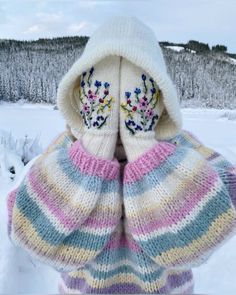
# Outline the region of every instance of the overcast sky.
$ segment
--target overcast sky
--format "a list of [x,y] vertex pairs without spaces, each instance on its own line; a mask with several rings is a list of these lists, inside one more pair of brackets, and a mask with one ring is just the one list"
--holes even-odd
[[0,38],[27,39],[37,39],[43,37],[49,37],[75,35],[90,35],[96,27],[102,23],[106,19],[115,15],[130,15],[138,17],[155,31],[158,40],[163,41],[165,40],[177,42],[184,42],[193,39],[208,43],[212,45],[219,43],[224,44],[228,47],[228,51],[236,53],[236,0],[154,0],[136,1],[120,0],[116,1],[102,0],[98,0],[94,1],[90,0],[83,1],[75,0],[0,0]]

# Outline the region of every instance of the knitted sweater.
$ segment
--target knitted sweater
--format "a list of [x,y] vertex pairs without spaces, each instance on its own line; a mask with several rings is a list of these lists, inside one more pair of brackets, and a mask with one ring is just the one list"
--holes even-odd
[[9,234],[12,240],[33,255],[62,272],[60,287],[61,293],[179,293],[184,294],[193,292],[193,281],[191,268],[206,262],[213,252],[234,234],[236,226],[236,167],[232,166],[222,155],[205,146],[188,131],[183,130],[171,140],[161,141],[135,161],[128,163],[125,167],[123,180],[119,178],[119,162],[115,161],[102,160],[87,153],[78,140],[74,142],[67,132],[63,133],[33,165],[21,185],[8,195],[9,226]]

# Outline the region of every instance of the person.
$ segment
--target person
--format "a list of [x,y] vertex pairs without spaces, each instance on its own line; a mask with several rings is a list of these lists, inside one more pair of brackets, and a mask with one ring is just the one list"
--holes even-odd
[[205,263],[214,252],[235,234],[236,220],[236,168],[220,154],[206,146],[190,132],[182,128],[182,118],[175,88],[167,73],[163,55],[153,32],[138,19],[131,17],[117,17],[107,21],[95,31],[89,40],[81,57],[75,63],[61,81],[58,90],[58,106],[68,125],[67,130],[60,135],[35,162],[22,182],[8,197],[9,235],[13,242],[26,250],[32,255],[61,272],[60,293],[120,293],[124,294],[151,293],[187,294],[194,291],[192,268]]

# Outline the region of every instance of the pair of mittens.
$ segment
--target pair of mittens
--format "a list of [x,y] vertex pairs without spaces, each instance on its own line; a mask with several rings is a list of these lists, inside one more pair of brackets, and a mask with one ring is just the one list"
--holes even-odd
[[79,92],[76,99],[79,107],[79,111],[84,123],[84,128],[82,138],[82,143],[89,152],[97,156],[107,159],[113,159],[116,146],[117,137],[119,128],[122,142],[129,161],[134,160],[156,143],[155,136],[155,128],[164,107],[161,97],[160,90],[152,78],[144,71],[124,58],[110,55],[86,71],[81,75]]
[[[120,136],[129,163],[125,165],[123,185],[123,192],[126,222],[125,226],[139,245],[158,265],[174,268],[182,268],[198,266],[208,259],[213,252],[225,241],[231,237],[236,227],[236,211],[232,201],[232,192],[229,188],[234,186],[235,181],[231,182],[226,170],[219,171],[216,166],[197,149],[190,145],[188,139],[183,135],[179,135],[182,140],[178,146],[168,141],[157,141],[155,136],[157,124],[164,108],[161,92],[154,80],[144,71],[124,58],[114,57],[109,57],[90,69],[89,73],[83,73],[81,84],[83,102],[80,110],[84,120],[84,130],[82,141],[90,152],[112,160],[114,154],[118,128],[120,132]],[[87,108],[88,117],[84,116],[84,112]]]

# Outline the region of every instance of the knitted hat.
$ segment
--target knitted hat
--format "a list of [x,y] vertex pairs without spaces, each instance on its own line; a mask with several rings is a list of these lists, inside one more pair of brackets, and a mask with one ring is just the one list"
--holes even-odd
[[142,68],[152,77],[159,87],[162,92],[162,96],[165,108],[158,122],[156,129],[156,139],[162,140],[171,138],[178,134],[182,127],[182,118],[180,110],[179,102],[175,88],[171,80],[168,75],[161,49],[155,36],[153,31],[136,18],[132,17],[116,17],[106,22],[95,31],[90,38],[81,56],[74,64],[61,81],[58,90],[58,107],[67,122],[71,127],[73,131],[78,137],[82,130],[83,124],[82,118],[73,106],[73,88],[79,83],[81,74],[104,58],[110,55],[116,55],[126,58],[136,65]]

